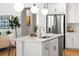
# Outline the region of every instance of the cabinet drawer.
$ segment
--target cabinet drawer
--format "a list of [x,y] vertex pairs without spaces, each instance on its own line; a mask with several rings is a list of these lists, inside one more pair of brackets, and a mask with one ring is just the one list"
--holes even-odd
[[58,42],[58,38],[54,38],[56,39],[51,39],[50,42],[50,44],[52,44],[56,42]]
[[49,41],[45,41],[47,42],[43,42],[43,47],[49,47]]

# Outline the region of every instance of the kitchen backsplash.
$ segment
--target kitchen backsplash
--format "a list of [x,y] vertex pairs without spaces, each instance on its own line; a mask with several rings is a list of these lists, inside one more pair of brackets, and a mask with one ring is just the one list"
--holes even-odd
[[73,32],[79,34],[79,23],[68,23],[68,26],[66,27],[70,27],[75,31]]

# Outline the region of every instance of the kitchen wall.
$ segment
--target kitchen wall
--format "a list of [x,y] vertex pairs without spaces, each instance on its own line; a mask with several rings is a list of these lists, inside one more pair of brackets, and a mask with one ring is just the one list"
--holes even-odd
[[79,31],[79,3],[67,3],[67,24],[68,22],[67,26],[69,26],[74,27],[72,28],[76,31],[73,33],[79,33],[78,29]]
[[66,14],[66,4],[64,3],[50,3],[48,4],[49,14]]
[[[37,26],[43,26],[45,29],[45,33],[46,31],[46,16],[41,15],[41,10],[44,6],[44,4],[42,3],[37,3],[39,4],[35,4],[38,6],[39,10],[36,16],[36,20]],[[30,3],[26,3],[24,4],[25,8],[28,8],[32,6],[33,4],[32,3],[28,4]],[[25,27],[23,28],[22,29],[22,33],[21,31],[22,35],[26,34],[27,33],[23,31],[27,28]],[[25,23],[25,22],[24,21],[24,23]]]
[[[0,16],[3,15],[10,15],[19,16],[19,18],[21,17],[21,13],[15,11],[13,5],[13,3],[0,3]],[[0,32],[2,32],[2,35],[5,35],[5,33],[8,29],[0,29]],[[15,30],[9,29],[14,35],[15,34]],[[20,36],[21,32],[20,33],[20,28],[18,29],[19,31],[18,32],[18,36]],[[18,22],[22,23],[20,21]],[[20,20],[22,19],[18,19]]]
[[[14,9],[13,3],[0,3],[0,15],[11,15],[20,16],[18,17],[21,18],[21,12],[16,12]],[[45,28],[45,33],[46,31],[46,16],[41,15],[41,10],[44,6],[44,4],[42,3],[37,3],[39,4],[35,4],[39,7],[39,11],[36,18],[37,21],[37,25],[42,26]],[[55,3],[57,4],[53,3],[55,4],[48,4],[49,15],[50,14],[52,14],[53,9],[54,11],[56,10],[52,8],[56,8],[57,12],[60,13],[66,13],[66,4],[59,4]],[[34,4],[32,3],[26,3],[24,4],[25,8],[30,7]],[[23,30],[20,28],[18,32],[19,37],[20,36],[22,32],[20,31]],[[20,23],[21,23],[21,19],[20,19]],[[22,28],[25,29],[27,28]],[[61,7],[61,8],[60,9],[60,7]]]
[[[13,3],[0,3],[0,15],[10,15],[19,16],[20,20],[21,23],[21,12],[18,12],[14,10],[14,8]],[[42,7],[43,9],[43,4],[35,4],[39,7],[39,11],[37,15],[37,20],[40,20],[36,22],[38,23],[37,24],[40,26],[44,26],[45,28],[46,20],[45,22],[46,18],[46,17],[41,15],[41,11],[40,11]],[[30,7],[34,4],[30,3],[25,3],[24,6],[26,8]],[[21,31],[20,33],[21,29],[20,27],[18,34],[20,36],[22,32]],[[3,32],[6,31],[5,28]],[[11,31],[14,33],[14,30]],[[1,30],[0,28],[0,32],[1,31],[4,29]],[[23,29],[25,29],[24,27]],[[41,7],[40,8],[40,6],[41,6]],[[7,28],[7,30],[8,30],[8,29]]]

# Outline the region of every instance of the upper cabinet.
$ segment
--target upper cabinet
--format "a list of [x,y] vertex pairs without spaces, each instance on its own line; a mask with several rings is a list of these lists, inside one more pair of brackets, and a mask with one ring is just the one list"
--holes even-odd
[[52,3],[54,4],[51,3],[49,4],[48,5],[49,14],[65,14],[66,12],[66,4],[64,3]]
[[67,4],[67,15],[68,23],[79,23],[79,4],[75,3],[71,3],[73,4]]

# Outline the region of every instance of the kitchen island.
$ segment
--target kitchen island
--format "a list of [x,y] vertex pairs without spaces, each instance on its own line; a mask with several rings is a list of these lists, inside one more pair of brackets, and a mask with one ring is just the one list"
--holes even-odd
[[59,54],[59,39],[57,38],[62,37],[63,37],[63,34],[46,34],[46,35],[39,38],[40,37],[36,37],[26,36],[20,37],[16,39],[16,56],[58,56]]

